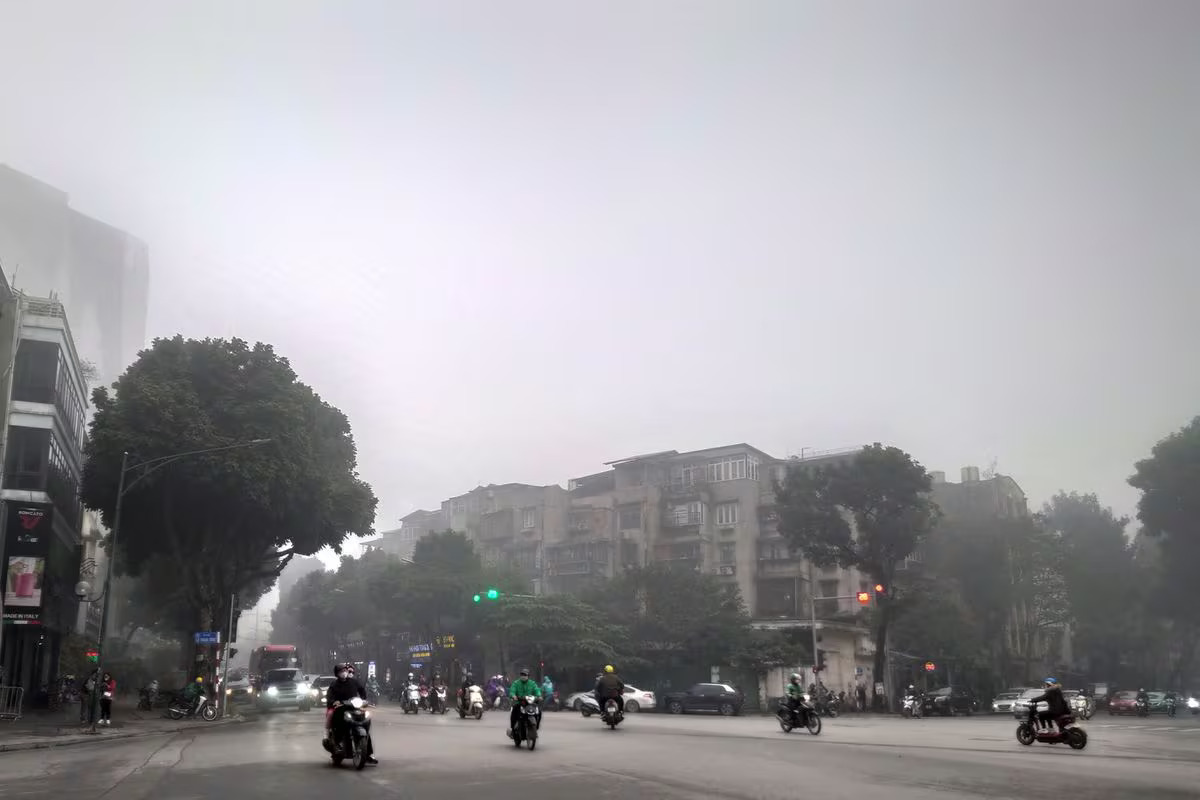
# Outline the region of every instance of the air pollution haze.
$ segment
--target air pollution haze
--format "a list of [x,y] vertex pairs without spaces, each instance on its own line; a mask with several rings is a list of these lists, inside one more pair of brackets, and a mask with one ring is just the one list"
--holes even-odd
[[0,3],[0,162],[69,193],[73,208],[138,236],[149,245],[149,336],[234,336],[273,343],[312,387],[351,419],[362,473],[379,495],[377,529],[482,483],[560,483],[630,454],[748,442],[776,456],[881,441],[901,446],[932,470],[994,464],[1021,484],[1035,507],[1061,488],[1092,492],[1121,513],[1132,514],[1138,494],[1126,483],[1134,462],[1196,413],[1200,227],[1200,57],[1197,3],[717,2],[113,2]]

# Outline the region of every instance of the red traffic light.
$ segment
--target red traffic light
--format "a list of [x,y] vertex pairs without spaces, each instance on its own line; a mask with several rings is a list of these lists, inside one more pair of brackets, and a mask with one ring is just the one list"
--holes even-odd
[[865,591],[859,591],[856,596],[858,601],[862,605],[868,605],[870,602],[870,594]]
[[876,594],[885,594],[885,588],[883,584],[877,583],[874,587]]
[[930,672],[934,671],[936,669],[936,665],[932,662],[925,662],[924,667],[925,671]]

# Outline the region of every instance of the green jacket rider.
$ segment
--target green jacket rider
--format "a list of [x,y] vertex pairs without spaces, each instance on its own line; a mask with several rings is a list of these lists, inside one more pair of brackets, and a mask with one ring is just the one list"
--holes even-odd
[[[528,669],[522,669],[519,678],[510,685],[509,694],[513,701],[510,716],[510,731],[515,728],[521,710],[520,703],[521,698],[532,695],[540,701],[542,697],[542,691],[538,683],[532,680]],[[537,726],[540,730],[541,715],[540,703],[537,718]]]

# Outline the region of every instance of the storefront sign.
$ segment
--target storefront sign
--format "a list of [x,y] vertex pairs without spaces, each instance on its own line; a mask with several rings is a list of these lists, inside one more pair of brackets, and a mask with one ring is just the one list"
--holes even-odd
[[4,565],[3,621],[7,624],[21,624],[40,625],[43,621],[43,591],[52,533],[53,506],[46,504],[6,501]]

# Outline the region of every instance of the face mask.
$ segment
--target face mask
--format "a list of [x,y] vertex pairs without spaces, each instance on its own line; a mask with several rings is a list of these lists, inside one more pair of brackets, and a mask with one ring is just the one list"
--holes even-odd
[[349,673],[345,671],[337,673],[337,677],[341,680],[345,680],[349,677]]

